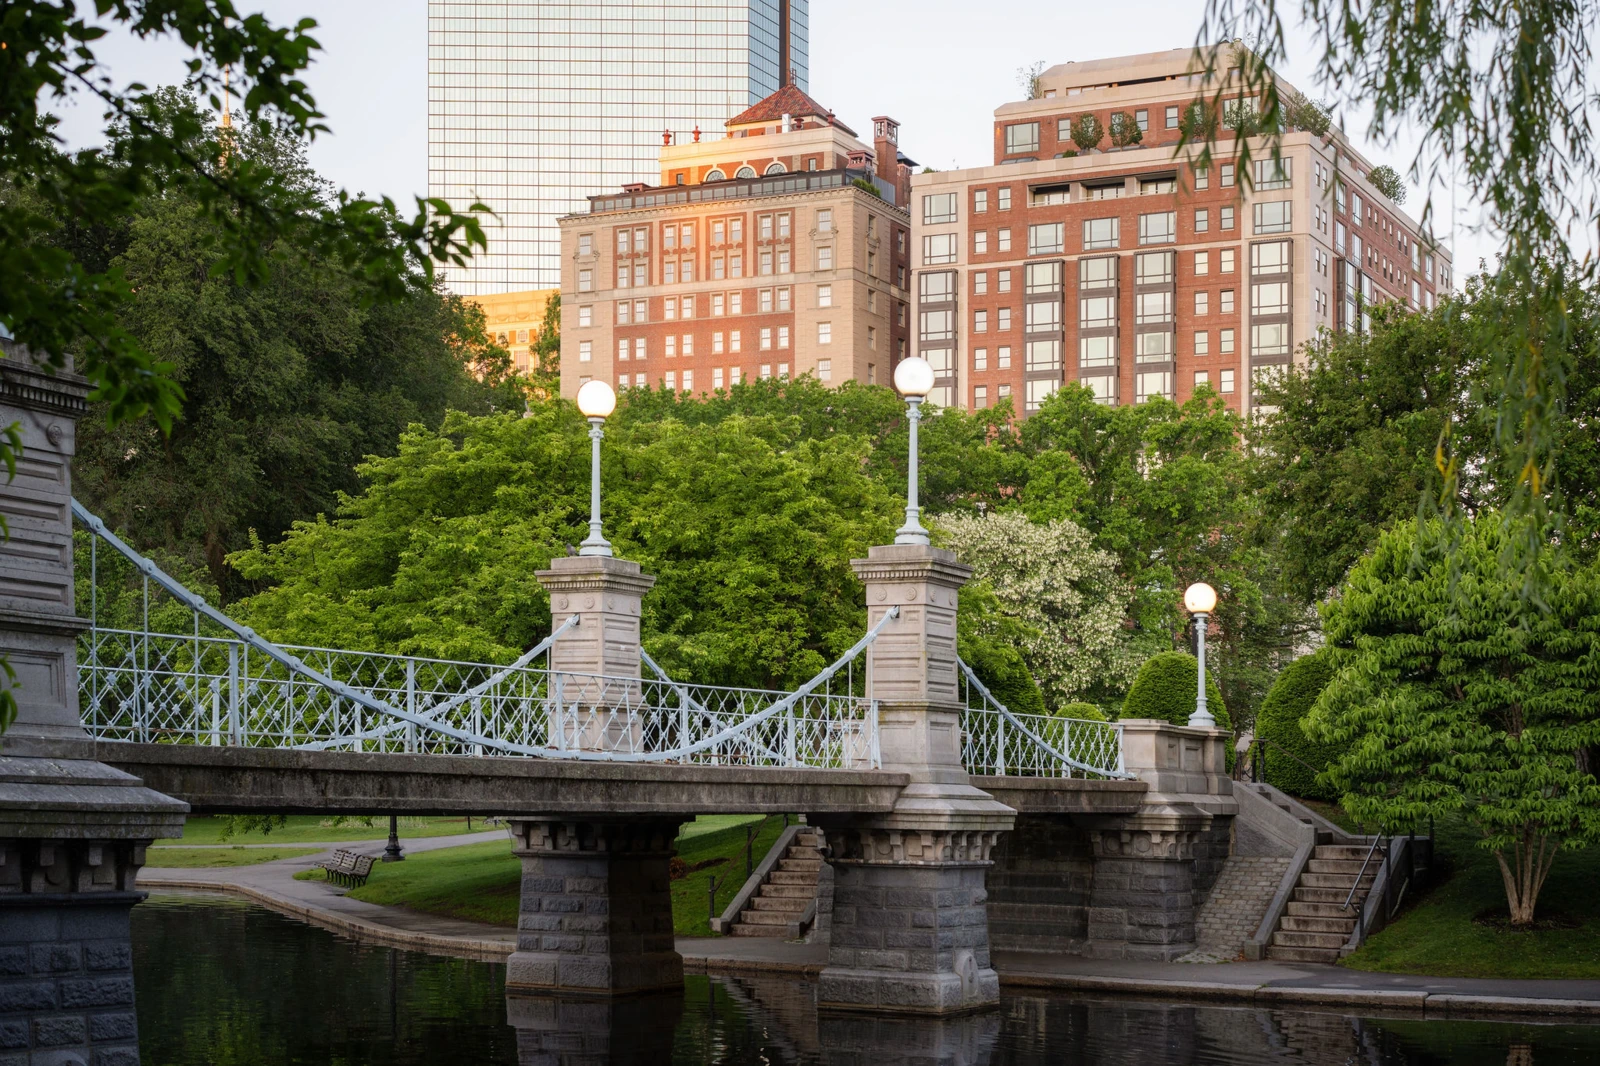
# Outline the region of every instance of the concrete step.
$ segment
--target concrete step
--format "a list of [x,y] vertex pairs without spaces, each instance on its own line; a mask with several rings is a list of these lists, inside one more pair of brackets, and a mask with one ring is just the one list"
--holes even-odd
[[748,937],[783,938],[787,933],[787,925],[748,925],[741,920],[731,928],[730,935]]
[[820,870],[821,862],[820,858],[816,859],[790,858],[786,857],[778,860],[777,870],[788,872],[807,872],[814,875]]
[[[1313,858],[1308,861],[1306,869],[1310,873],[1338,874],[1352,879],[1358,874],[1363,872],[1363,860],[1353,859],[1323,859]],[[1379,867],[1379,863],[1376,859],[1365,866],[1365,874],[1374,874]]]
[[1347,939],[1354,929],[1356,923],[1354,918],[1336,917],[1318,917],[1285,915],[1280,920],[1279,931],[1293,933],[1323,933],[1338,934]]
[[786,926],[792,918],[791,912],[781,911],[767,911],[747,909],[740,914],[738,921],[738,925]]
[[1266,950],[1266,955],[1269,960],[1295,962],[1307,962],[1332,964],[1338,961],[1338,949],[1330,949],[1295,947],[1282,947],[1275,944],[1269,944]]
[[1377,864],[1382,854],[1381,852],[1373,853],[1370,844],[1346,845],[1337,845],[1327,844],[1317,846],[1313,853],[1313,859],[1354,859],[1359,862],[1364,860],[1372,853],[1373,864]]
[[[1335,888],[1307,887],[1302,884],[1293,891],[1292,901],[1299,903],[1323,903],[1343,905],[1349,895],[1349,885]],[[1358,890],[1351,902],[1352,907],[1359,906],[1364,900],[1366,894],[1365,890]]]
[[1349,911],[1341,906],[1342,901],[1328,903],[1291,901],[1285,904],[1284,915],[1302,918],[1326,918],[1347,919],[1352,923],[1356,920],[1354,903]]
[[814,887],[817,883],[818,879],[816,871],[805,872],[801,871],[788,871],[780,869],[772,871],[769,875],[769,883],[792,885],[808,885]]
[[1285,947],[1305,947],[1338,950],[1348,939],[1348,934],[1313,932],[1292,932],[1281,929],[1274,934],[1271,945]]
[[803,860],[821,862],[822,858],[821,851],[817,847],[794,844],[787,849],[783,858],[787,860]]
[[753,897],[749,900],[746,913],[750,910],[791,913],[798,913],[806,909],[810,902],[808,899],[797,897],[776,897],[759,895]]
[[[1303,874],[1298,882],[1300,886],[1310,888],[1327,888],[1331,889],[1342,888],[1348,893],[1352,885],[1358,883],[1355,875],[1315,873],[1308,872]],[[1369,869],[1368,873],[1360,877],[1358,895],[1362,894],[1370,885],[1376,876],[1376,870]]]
[[758,895],[764,897],[797,898],[808,901],[816,896],[816,889],[814,885],[798,884],[777,884],[770,881],[762,884],[758,890]]

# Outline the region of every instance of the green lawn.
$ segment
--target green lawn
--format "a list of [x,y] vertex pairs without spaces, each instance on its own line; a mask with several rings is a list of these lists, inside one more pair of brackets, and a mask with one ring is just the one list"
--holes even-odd
[[179,846],[158,846],[147,849],[147,868],[192,868],[207,867],[216,868],[249,866],[277,860],[315,854],[323,849],[295,847],[273,847],[187,848]]
[[[509,840],[416,854],[401,863],[375,865],[367,884],[348,893],[353,898],[380,904],[402,906],[416,911],[513,927],[516,923],[520,893],[521,862],[512,856]],[[708,815],[684,826],[678,840],[678,855],[688,867],[709,864],[671,883],[675,930],[679,936],[708,935],[709,878],[717,877],[716,908],[719,914],[745,880],[745,842],[748,827],[761,825],[751,853],[757,864],[784,828],[782,817]]]
[[[266,834],[259,832],[239,833],[225,841],[220,838],[224,820],[210,816],[193,816],[186,819],[182,844],[335,842],[356,840],[387,839],[389,822],[386,816],[370,818],[371,825],[366,825],[358,818],[348,818],[342,825],[334,826],[330,817],[312,816],[288,816],[286,827],[275,829]],[[459,834],[469,832],[465,817],[401,817],[399,833],[401,839]],[[472,822],[471,831],[490,828],[476,817]]]
[[[1538,927],[1528,932],[1511,932],[1503,922],[1507,902],[1494,855],[1474,846],[1476,831],[1458,819],[1440,822],[1435,839],[1444,870],[1432,889],[1405,910],[1394,924],[1375,936],[1342,964],[1358,969],[1398,973],[1508,979],[1535,978],[1600,979],[1600,892],[1600,847],[1559,854],[1540,897]],[[1499,912],[1499,925],[1475,921],[1487,912]]]

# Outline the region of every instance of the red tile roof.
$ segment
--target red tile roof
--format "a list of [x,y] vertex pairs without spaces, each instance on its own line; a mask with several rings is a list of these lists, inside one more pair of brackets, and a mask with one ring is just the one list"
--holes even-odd
[[837,120],[828,109],[824,108],[791,82],[734,117],[725,124],[730,127],[745,124],[780,121],[785,113],[793,118],[806,116],[821,118],[854,137],[854,131]]

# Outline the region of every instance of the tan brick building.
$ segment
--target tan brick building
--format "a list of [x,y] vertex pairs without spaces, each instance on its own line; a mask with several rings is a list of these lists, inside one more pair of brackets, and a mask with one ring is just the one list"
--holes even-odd
[[[1158,394],[1184,402],[1199,382],[1209,382],[1238,410],[1250,409],[1248,382],[1303,357],[1303,345],[1322,329],[1363,328],[1365,304],[1395,299],[1425,309],[1451,284],[1450,254],[1423,239],[1419,226],[1366,180],[1372,166],[1335,131],[1322,138],[1306,132],[1286,133],[1276,162],[1258,140],[1250,174],[1239,174],[1232,158],[1233,134],[1224,129],[1212,164],[1195,167],[1198,149],[1178,149],[1182,117],[1197,98],[1215,96],[1198,56],[1186,49],[1059,66],[1043,72],[1039,97],[996,109],[993,165],[914,176],[911,196],[916,312],[915,349],[933,363],[938,378],[934,402],[982,409],[1009,395],[1024,414],[1067,381],[1083,382],[1105,403],[1135,403]],[[1091,113],[1108,133],[1096,149],[1083,152],[1071,137],[1073,123]],[[1138,126],[1143,140],[1134,147],[1112,148],[1111,127],[1126,121]]]
[[832,385],[852,378],[885,384],[909,345],[910,218],[905,208],[912,162],[898,152],[896,122],[877,117],[872,147],[791,83],[728,121],[724,138],[664,134],[658,186],[628,186],[619,193],[590,196],[590,211],[561,218],[562,394],[569,397],[595,377],[622,387],[654,386],[704,393],[755,378],[813,376]]
[[534,351],[549,300],[557,293],[557,289],[537,289],[464,297],[484,310],[486,333],[511,354],[513,365],[518,374],[529,375],[538,367]]

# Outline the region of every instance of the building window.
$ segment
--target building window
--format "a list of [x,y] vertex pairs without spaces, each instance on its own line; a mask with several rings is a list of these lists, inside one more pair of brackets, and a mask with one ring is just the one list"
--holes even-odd
[[693,373],[692,369],[685,369],[682,373],[682,389],[687,392],[692,392],[693,388]]
[[1194,354],[1197,356],[1204,356],[1209,355],[1209,333],[1206,331],[1198,331],[1193,334]]
[[1221,354],[1227,355],[1235,353],[1235,330],[1230,328],[1221,330],[1219,334],[1219,347]]
[[1220,371],[1220,392],[1224,394],[1229,394],[1234,393],[1235,371],[1231,369],[1224,369]]
[[665,337],[665,344],[664,353],[666,358],[674,358],[677,354],[677,349],[676,347],[677,339],[675,335],[669,335]]
[[974,295],[982,295],[987,293],[987,287],[988,276],[987,272],[975,272],[972,276],[972,288]]
[[1194,387],[1197,389],[1203,386],[1207,386],[1210,381],[1209,371],[1205,370],[1198,370],[1194,372]]
[[736,386],[740,384],[742,380],[742,368],[736,366],[729,369],[729,380],[730,386]]
[[1194,293],[1194,314],[1198,316],[1208,315],[1209,311],[1209,294],[1204,291],[1198,291]]
[[1064,250],[1064,222],[1048,223],[1030,225],[1028,231],[1028,255],[1052,254],[1061,254]]
[[831,290],[831,285],[819,285],[817,288],[817,306],[820,308],[832,307]]
[[1174,242],[1176,238],[1176,212],[1158,212],[1139,215],[1139,244],[1144,245]]
[[924,235],[923,250],[923,261],[925,265],[951,263],[956,261],[957,249],[956,245],[957,235],[953,233]]
[[1089,200],[1094,201],[1122,198],[1126,189],[1125,182],[1111,184],[1085,187],[1085,198]]
[[1045,380],[1031,380],[1026,383],[1026,409],[1031,412],[1037,411],[1044,402],[1060,388],[1060,380],[1047,379]]
[[1011,291],[1011,269],[1002,269],[997,272],[997,292],[1002,293],[1007,293]]
[[974,255],[983,255],[988,253],[987,242],[988,236],[987,231],[976,231],[973,235],[973,251]]
[[827,322],[821,322],[817,324],[817,344],[822,345],[831,344],[831,323]]
[[759,348],[764,351],[772,349],[772,331],[771,327],[761,327],[759,334]]
[[973,369],[976,371],[986,371],[988,368],[988,350],[985,348],[978,348],[973,350]]
[[1011,189],[1008,187],[1001,187],[997,189],[997,209],[1001,211],[1007,211],[1011,209]]
[[1000,228],[997,233],[997,250],[1002,253],[1011,251],[1011,230],[1008,228]]
[[831,209],[818,209],[816,213],[816,228],[819,233],[827,233],[832,232],[832,213]]
[[1116,300],[1110,296],[1086,296],[1080,298],[1080,329],[1098,329],[1115,327],[1117,320]]
[[789,376],[789,363],[778,363],[778,376],[780,380],[788,380]]
[[1220,207],[1220,225],[1222,230],[1226,231],[1230,231],[1234,229],[1235,221],[1235,208],[1232,205]]
[[616,250],[618,254],[628,254],[630,251],[631,235],[631,230],[625,229],[621,229],[616,232]]
[[817,379],[822,382],[827,382],[831,381],[831,359],[820,359],[817,363]]
[[590,362],[592,359],[592,341],[587,340],[579,341],[578,356],[580,362]]
[[1194,253],[1194,273],[1198,276],[1209,274],[1210,254],[1207,250]]
[[988,311],[984,309],[974,310],[973,333],[983,333],[987,332],[988,320]]
[[1158,179],[1140,180],[1139,185],[1139,195],[1146,196],[1172,194],[1176,191],[1176,183],[1174,179]]
[[1136,109],[1134,115],[1136,124],[1141,131],[1149,132],[1149,113],[1147,109]]
[[778,342],[777,347],[781,350],[787,350],[790,346],[790,326],[779,326],[777,332],[778,336],[777,338]]
[[1179,107],[1175,105],[1170,105],[1165,108],[1165,129],[1179,129]]
[[1285,356],[1290,354],[1289,324],[1281,323],[1254,323],[1251,328],[1251,354],[1257,356]]
[[1235,164],[1229,163],[1221,164],[1220,173],[1220,185],[1223,189],[1235,186],[1235,177],[1236,169]]
[[1288,232],[1291,228],[1292,205],[1290,201],[1274,201],[1272,202],[1258,202],[1253,205],[1254,217],[1254,233],[1265,234]]
[[980,385],[974,387],[973,392],[973,405],[974,409],[985,409],[988,405],[988,391],[986,386]]
[[988,195],[987,190],[979,189],[973,191],[973,211],[975,214],[980,213],[986,213],[988,206]]
[[997,348],[996,355],[996,362],[997,368],[1003,370],[1011,368],[1011,346],[1007,345],[1002,345]]
[[580,234],[577,240],[577,250],[579,255],[586,256],[593,254],[593,246],[592,235],[588,234]]
[[1012,308],[1001,308],[997,310],[997,321],[996,326],[997,330],[1002,332],[1009,331],[1012,327]]
[[712,354],[723,354],[724,350],[724,334],[719,331],[712,334]]
[[833,269],[833,250],[831,246],[821,246],[816,249],[816,270],[829,270]]
[[777,302],[777,310],[780,312],[788,312],[791,308],[791,290],[788,286],[780,287],[776,290]]
[[1175,253],[1167,252],[1140,253],[1135,258],[1135,283],[1142,286],[1155,285],[1170,285],[1174,280],[1174,271]]
[[1204,208],[1194,210],[1194,229],[1196,233],[1201,233],[1209,231],[1209,210]]
[[1135,323],[1140,324],[1155,324],[1171,322],[1173,317],[1173,293],[1168,289],[1162,291],[1137,293],[1135,303]]
[[1008,125],[1005,130],[1005,154],[1015,154],[1039,151],[1039,124],[1035,122]]
[[1254,160],[1255,187],[1259,191],[1291,187],[1291,158],[1269,159]]
[[578,271],[578,292],[589,292],[593,290],[593,273],[591,269],[587,268],[583,268]]
[[730,332],[729,341],[729,349],[730,353],[739,353],[741,350],[741,331],[735,330]]
[[1290,272],[1290,250],[1291,246],[1288,240],[1256,244],[1251,247],[1251,271],[1253,276],[1284,274]]
[[771,364],[761,364],[759,368],[759,375],[760,380],[768,380],[772,377],[771,368]]
[[1114,366],[1116,359],[1116,338],[1108,336],[1080,337],[1080,368],[1093,368]]
[[957,220],[956,192],[923,195],[923,225],[931,225],[953,223]]
[[1102,218],[1100,219],[1086,219],[1083,223],[1083,246],[1085,250],[1118,247],[1120,238],[1120,220],[1116,218]]
[[1230,314],[1234,312],[1235,308],[1235,290],[1231,289],[1226,289],[1221,291],[1220,298],[1220,312],[1223,314]]
[[1172,373],[1168,371],[1141,372],[1135,375],[1135,404],[1144,403],[1155,398],[1172,398]]
[[692,318],[694,314],[694,296],[686,296],[681,299],[681,318],[686,319]]
[[711,278],[714,280],[722,280],[725,276],[725,259],[721,256],[712,257],[711,264]]
[[1194,186],[1196,190],[1203,190],[1209,188],[1209,167],[1197,168],[1193,171],[1194,176]]
[[790,250],[786,247],[778,249],[777,256],[777,272],[781,275],[786,275],[791,272],[790,263]]
[[713,369],[713,377],[712,382],[714,390],[721,390],[724,386],[724,369],[719,367]]
[[693,340],[691,335],[683,335],[681,341],[681,354],[686,357],[692,356],[693,352]]
[[1220,259],[1220,269],[1222,273],[1227,274],[1235,272],[1236,249],[1221,249],[1219,253]]
[[592,325],[593,317],[593,310],[592,306],[583,306],[578,309],[578,325],[581,327],[588,327]]

